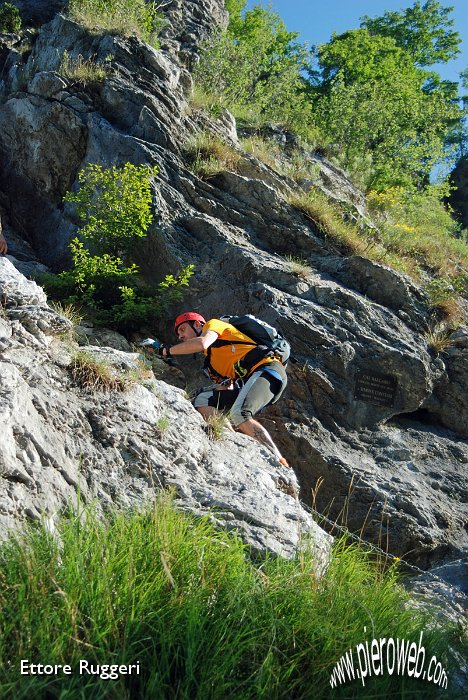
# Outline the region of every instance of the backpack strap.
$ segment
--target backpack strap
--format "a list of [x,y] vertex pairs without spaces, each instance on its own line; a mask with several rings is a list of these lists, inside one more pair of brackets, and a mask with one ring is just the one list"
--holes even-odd
[[[235,363],[233,367],[235,373],[238,378],[245,378],[257,363],[269,356],[275,358],[275,353],[269,348],[262,345],[255,345],[243,358]],[[224,379],[213,368],[211,362],[211,354],[212,348],[223,347],[229,345],[252,345],[254,341],[230,341],[218,339],[207,348],[207,353],[204,366],[212,379]]]

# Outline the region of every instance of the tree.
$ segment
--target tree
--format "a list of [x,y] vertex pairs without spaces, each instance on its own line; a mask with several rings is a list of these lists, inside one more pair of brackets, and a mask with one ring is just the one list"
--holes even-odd
[[297,33],[288,32],[281,18],[271,10],[256,6],[242,15],[246,2],[242,0],[228,0],[227,6],[232,12],[226,33],[214,37],[203,53],[197,72],[197,80],[208,93],[216,94],[227,107],[246,107],[258,113],[262,119],[282,122],[301,130],[310,118],[312,108],[306,95],[308,85],[302,73],[309,68],[311,52],[304,46],[296,42]]
[[460,110],[451,98],[443,81],[435,82],[431,89],[425,89],[429,73],[415,65],[412,56],[397,44],[394,38],[371,33],[363,28],[338,35],[334,34],[330,42],[317,48],[323,78],[322,83],[316,91],[315,114],[320,126],[334,143],[344,165],[348,168],[357,159],[369,153],[372,157],[374,172],[373,188],[377,188],[395,184],[425,184],[434,165],[445,157],[444,140],[450,126],[459,119]]
[[367,29],[371,35],[379,35],[393,38],[396,44],[410,54],[414,62],[419,66],[430,66],[436,63],[446,63],[460,53],[459,45],[462,41],[459,33],[453,30],[454,21],[449,16],[454,7],[444,7],[435,0],[427,0],[422,6],[420,2],[415,2],[413,6],[398,12],[386,12],[382,17],[371,18],[367,15],[362,17],[361,27]]
[[20,31],[22,23],[20,12],[18,8],[13,3],[4,2],[0,7],[0,33],[16,33]]

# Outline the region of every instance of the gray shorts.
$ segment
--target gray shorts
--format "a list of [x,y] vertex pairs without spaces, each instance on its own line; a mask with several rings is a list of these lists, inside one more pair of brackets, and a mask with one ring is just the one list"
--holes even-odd
[[269,371],[263,366],[254,372],[245,382],[242,386],[231,389],[221,390],[213,389],[199,393],[193,402],[195,407],[209,406],[222,411],[229,411],[228,416],[235,427],[254,416],[271,403],[279,399],[287,383],[287,378],[283,366],[279,363],[268,364]]

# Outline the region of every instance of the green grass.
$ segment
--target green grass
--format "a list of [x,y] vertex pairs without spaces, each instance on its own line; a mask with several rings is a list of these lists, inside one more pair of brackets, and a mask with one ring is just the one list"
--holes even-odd
[[117,372],[105,357],[97,357],[89,352],[79,350],[73,354],[69,369],[72,376],[77,385],[86,390],[92,392],[104,392],[125,391],[130,388],[139,381],[148,376],[149,372],[143,363],[133,369],[123,372]]
[[[423,281],[428,271],[440,281],[428,284],[428,294],[433,289],[450,288],[452,292],[451,300],[466,293],[466,273],[468,261],[468,247],[463,239],[456,237],[456,224],[435,196],[404,192],[400,191],[399,195],[407,201],[403,203],[389,201],[389,196],[373,194],[374,202],[380,198],[383,203],[377,220],[378,228],[357,225],[345,219],[345,211],[336,203],[332,202],[316,188],[311,188],[310,193],[302,192],[291,195],[288,200],[289,204],[298,209],[313,223],[322,235],[344,255],[360,255],[409,275],[419,284]],[[435,306],[432,298],[429,305]],[[377,212],[374,203],[373,214]],[[449,301],[446,295],[443,301]]]
[[202,179],[209,179],[224,171],[229,171],[236,172],[241,155],[233,148],[216,136],[206,132],[201,132],[186,143],[184,147],[184,151],[189,162],[191,170]]
[[259,134],[255,134],[246,138],[241,141],[242,146],[245,151],[251,154],[276,171],[280,175],[291,178],[297,182],[316,179],[319,175],[320,171],[320,167],[309,158],[298,147],[291,149],[287,152],[273,139],[265,138]]
[[135,35],[157,46],[156,35],[165,22],[157,12],[153,3],[147,3],[143,0],[101,0],[69,0],[68,11],[71,18],[91,30],[106,31],[110,33],[126,36]]
[[84,59],[80,53],[76,59],[72,59],[65,49],[59,69],[59,74],[68,79],[81,84],[86,85],[92,83],[98,83],[103,81],[109,73],[109,67],[91,59]]
[[[196,518],[176,510],[170,497],[162,495],[142,512],[113,512],[100,521],[92,510],[70,513],[57,528],[59,537],[53,537],[42,527],[29,527],[21,538],[11,538],[0,547],[0,696],[39,700],[49,698],[223,699],[375,697],[437,697],[434,686],[409,678],[384,675],[369,681],[364,690],[359,682],[346,683],[341,690],[331,691],[329,681],[332,667],[346,650],[367,639],[393,636],[417,641],[422,630],[427,651],[438,656],[449,673],[445,658],[450,632],[431,629],[430,620],[405,607],[407,596],[399,585],[394,567],[384,573],[362,550],[337,542],[328,572],[321,580],[315,575],[313,555],[305,552],[290,561],[270,557],[255,563],[249,558],[247,549],[236,535],[215,529],[208,518]],[[84,675],[20,676],[19,659],[35,662],[70,664],[74,670],[80,659],[103,664],[140,664],[141,675],[123,675],[112,681]]]
[[308,193],[301,191],[294,193],[288,197],[289,204],[303,213],[329,242],[335,244],[342,253],[365,255],[368,251],[368,243],[357,227],[345,221],[338,207],[330,202],[327,197],[314,188]]

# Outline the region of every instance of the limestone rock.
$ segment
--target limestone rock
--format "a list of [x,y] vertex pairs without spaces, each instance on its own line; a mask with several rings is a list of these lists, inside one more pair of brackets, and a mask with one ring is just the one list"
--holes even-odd
[[33,281],[26,279],[13,265],[7,257],[0,257],[0,298],[4,307],[8,309],[28,305],[45,305],[47,298],[43,289]]

